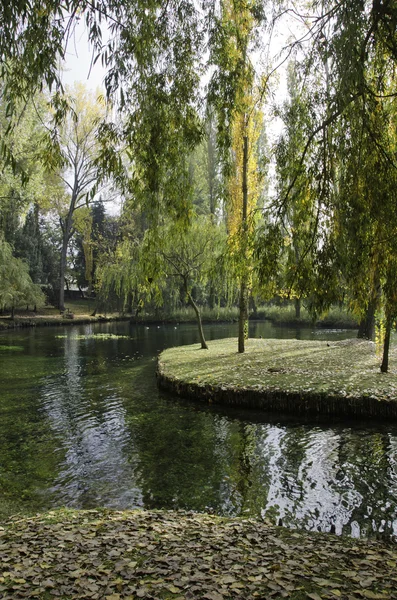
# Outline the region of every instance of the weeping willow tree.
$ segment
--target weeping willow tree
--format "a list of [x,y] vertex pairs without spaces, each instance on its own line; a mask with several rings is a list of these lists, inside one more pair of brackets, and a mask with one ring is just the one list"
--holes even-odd
[[157,228],[147,230],[141,240],[126,239],[118,245],[114,254],[102,257],[102,263],[98,270],[97,284],[99,293],[105,296],[114,292],[122,298],[124,305],[134,303],[136,316],[145,305],[152,302],[158,307],[163,305],[165,295],[179,294],[182,289],[186,301],[192,307],[196,317],[201,346],[204,350],[208,348],[202,326],[200,301],[195,296],[195,290],[205,286],[210,282],[215,280],[215,274],[218,269],[218,262],[225,253],[225,229],[214,223],[210,215],[203,215],[193,219],[187,228],[169,220]]
[[13,256],[11,247],[0,235],[0,310],[10,309],[13,319],[15,308],[23,306],[41,306],[45,304],[45,297],[39,285],[33,283],[29,274],[29,267],[25,262]]
[[181,282],[186,299],[193,309],[196,317],[200,341],[202,349],[208,349],[202,326],[199,302],[194,298],[194,289],[200,286],[204,286],[212,279],[212,275],[216,268],[218,258],[224,253],[224,229],[213,222],[211,215],[195,218],[187,229],[181,230],[178,226],[171,224],[162,228],[160,234],[161,242],[156,251],[160,254],[161,260],[159,275],[169,281],[173,280]]

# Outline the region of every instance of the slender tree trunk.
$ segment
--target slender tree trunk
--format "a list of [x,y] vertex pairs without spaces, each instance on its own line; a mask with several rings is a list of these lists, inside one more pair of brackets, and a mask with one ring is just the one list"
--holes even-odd
[[252,311],[252,315],[256,320],[257,316],[257,308],[256,301],[251,292],[250,294],[248,304],[249,310]]
[[192,297],[189,291],[188,290],[186,282],[185,284],[185,288],[188,299],[195,312],[197,320],[198,326],[201,345],[202,350],[203,349],[208,349],[208,346],[205,339],[203,330],[202,325],[201,317],[199,309]]
[[386,327],[384,343],[383,348],[383,356],[381,365],[380,369],[382,373],[387,373],[388,371],[389,356],[390,338],[391,330],[393,322],[392,318],[388,316],[386,319]]
[[[64,312],[65,308],[65,300],[64,295],[65,279],[67,259],[67,249],[70,237],[70,233],[72,228],[72,221],[73,211],[71,207],[64,224],[61,254],[60,269],[60,279],[59,302],[59,310]],[[71,205],[74,207],[74,204]]]
[[209,196],[209,208],[212,219],[215,220],[216,206],[216,173],[217,169],[216,158],[216,152],[215,129],[213,121],[213,115],[211,112],[208,117],[207,128],[207,176]]
[[215,308],[216,300],[215,292],[215,288],[213,284],[211,282],[210,286],[209,297],[209,307],[211,310]]
[[296,319],[300,319],[301,315],[301,302],[300,298],[295,298],[294,301],[295,313],[295,317]]
[[379,304],[381,295],[381,286],[379,278],[379,274],[375,279],[371,292],[365,316],[364,316],[360,322],[357,337],[362,339],[375,340],[375,318],[376,310]]
[[129,292],[127,298],[127,305],[126,312],[130,314],[132,314],[133,310],[133,297],[132,292]]
[[65,311],[64,293],[65,279],[66,265],[67,245],[67,241],[65,241],[65,233],[63,237],[63,242],[61,251],[60,274],[60,279],[59,302],[59,311]]
[[[238,342],[238,353],[244,353],[245,351],[246,326],[248,318],[247,302],[248,278],[246,269],[246,265],[243,265],[243,272],[241,277],[239,307],[239,319]],[[248,137],[246,134],[243,139],[243,159],[242,182],[242,239],[243,247],[242,251],[245,256],[246,250],[248,199],[248,184],[247,180],[248,162]]]
[[247,308],[248,304],[247,298],[248,292],[245,276],[241,282],[240,288],[239,309],[239,316],[238,339],[238,353],[245,353],[245,340],[247,336],[247,332],[248,312]]

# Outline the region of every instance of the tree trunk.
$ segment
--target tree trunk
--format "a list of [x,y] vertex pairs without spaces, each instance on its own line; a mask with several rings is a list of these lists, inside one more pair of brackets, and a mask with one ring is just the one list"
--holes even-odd
[[294,299],[295,313],[295,317],[296,319],[300,319],[301,315],[301,302],[300,298],[296,298]]
[[216,176],[217,172],[216,149],[216,131],[213,120],[212,108],[208,116],[207,127],[207,177],[209,197],[209,208],[212,220],[215,221],[216,215]]
[[215,288],[211,281],[209,295],[209,307],[212,311],[215,308],[216,302]]
[[373,340],[375,336],[375,315],[378,298],[372,298],[369,302],[367,310],[365,315],[360,322],[357,337],[370,340]]
[[[67,256],[67,249],[69,241],[71,236],[73,215],[75,208],[77,196],[74,190],[72,197],[68,213],[65,221],[62,228],[63,232],[61,255],[60,268],[60,280],[59,303],[59,310],[64,312],[65,308],[64,299],[65,276],[66,272]],[[62,226],[62,220],[61,223]]]
[[128,314],[132,314],[133,310],[133,297],[132,292],[129,292],[127,298],[127,302],[126,311]]
[[375,340],[375,318],[376,310],[379,304],[381,293],[381,287],[378,274],[375,280],[373,286],[369,300],[365,316],[363,318],[360,323],[358,333],[356,337],[371,340]]
[[249,298],[248,303],[248,307],[251,312],[252,310],[252,317],[255,319],[257,319],[257,308],[256,301],[251,292]]
[[[243,265],[244,272],[241,277],[239,307],[239,319],[238,342],[238,353],[244,353],[245,349],[245,342],[248,316],[247,303],[247,275],[245,271],[245,265]],[[242,239],[243,246],[242,251],[245,258],[246,249],[248,200],[248,184],[247,180],[248,164],[248,136],[245,134],[243,141],[243,159],[242,182]]]
[[387,317],[386,322],[386,327],[384,343],[383,348],[383,354],[382,363],[380,369],[382,373],[387,373],[388,371],[389,355],[390,337],[393,320],[391,317]]
[[67,254],[68,236],[67,227],[65,223],[65,230],[63,236],[62,247],[61,251],[60,272],[60,279],[59,302],[59,311],[65,311],[65,298],[64,293],[66,268]]
[[248,315],[247,304],[248,306],[247,297],[247,288],[246,279],[244,275],[240,287],[239,310],[239,316],[238,339],[238,353],[245,353],[245,340],[247,337]]
[[199,309],[187,288],[187,286],[185,283],[185,288],[188,299],[195,312],[197,320],[198,326],[201,345],[202,350],[203,349],[208,349],[208,346],[205,339],[203,330],[202,325],[201,317]]

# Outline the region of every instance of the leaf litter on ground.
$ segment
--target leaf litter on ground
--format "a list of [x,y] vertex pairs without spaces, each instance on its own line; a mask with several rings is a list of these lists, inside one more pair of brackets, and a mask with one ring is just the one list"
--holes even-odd
[[29,518],[13,518],[0,529],[0,599],[15,600],[20,598],[118,600],[141,598],[151,599],[262,600],[288,598],[294,600],[313,599],[370,600],[397,599],[397,548],[390,543],[342,538],[329,534],[302,532],[271,526],[260,520],[240,518],[223,518],[212,515],[178,511],[114,511],[102,509],[84,511],[60,509]]

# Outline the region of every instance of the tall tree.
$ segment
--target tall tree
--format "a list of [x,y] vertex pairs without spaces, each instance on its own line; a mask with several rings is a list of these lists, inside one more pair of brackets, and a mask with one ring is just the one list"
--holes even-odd
[[200,308],[194,298],[193,287],[208,280],[212,272],[216,267],[217,258],[224,252],[223,241],[223,231],[207,217],[202,217],[194,220],[189,228],[183,231],[179,228],[171,225],[161,236],[164,241],[158,249],[163,260],[160,273],[165,274],[167,278],[176,278],[180,280],[188,302],[195,312],[202,349],[208,349],[202,326]]
[[98,168],[95,162],[98,156],[97,131],[101,121],[104,117],[105,109],[103,102],[97,99],[81,85],[76,85],[74,92],[74,101],[73,112],[70,112],[60,131],[60,147],[63,155],[64,165],[60,178],[63,183],[65,192],[60,194],[56,200],[56,205],[62,230],[62,246],[60,262],[60,276],[59,307],[62,312],[65,308],[64,303],[64,290],[68,245],[74,232],[73,225],[73,219],[77,210],[92,201],[93,197],[90,193],[98,179]]
[[259,136],[258,122],[260,102],[264,93],[263,82],[255,79],[255,72],[250,53],[257,38],[257,29],[261,21],[261,15],[257,2],[246,0],[222,0],[221,5],[221,15],[215,25],[212,35],[212,51],[211,60],[216,67],[211,83],[211,100],[217,112],[219,145],[223,153],[224,174],[229,181],[231,201],[228,208],[229,229],[231,234],[231,249],[240,286],[239,311],[238,352],[245,352],[245,339],[248,333],[248,297],[250,282],[250,233],[252,233],[252,209],[257,205],[258,193],[256,177],[258,170],[255,160],[256,143]]

